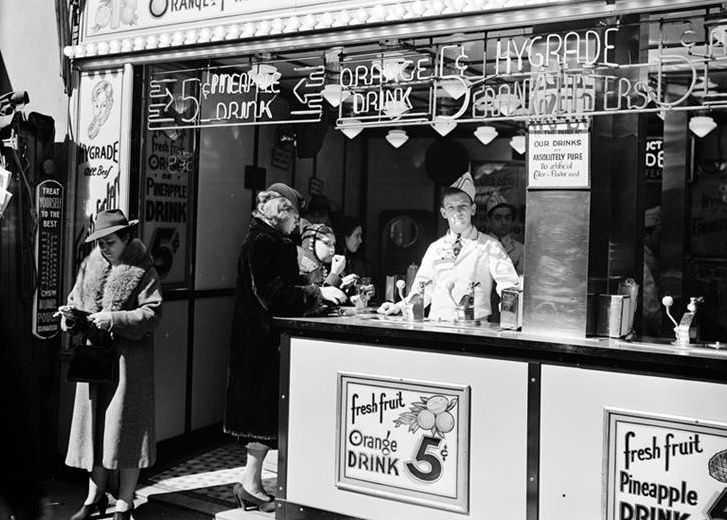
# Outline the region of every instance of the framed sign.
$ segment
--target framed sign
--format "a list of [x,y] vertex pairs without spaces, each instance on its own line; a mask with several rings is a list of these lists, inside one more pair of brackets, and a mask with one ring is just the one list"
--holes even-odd
[[435,508],[465,513],[469,510],[469,427],[470,420],[469,387],[344,373],[338,375],[337,449],[337,488]]
[[93,230],[96,216],[100,211],[117,208],[128,214],[128,201],[130,186],[130,174],[128,168],[128,157],[124,159],[125,141],[128,142],[128,129],[122,122],[123,116],[122,105],[129,105],[131,92],[124,77],[124,68],[99,72],[81,74],[78,97],[79,103],[76,162],[76,171],[74,233],[74,254],[73,265],[77,267],[94,245],[83,242]]
[[527,155],[528,189],[586,189],[590,187],[590,134],[586,123],[559,123],[550,125],[534,125],[529,128],[527,142]]
[[603,491],[605,515],[606,520],[626,520],[667,518],[680,520],[690,518],[712,519],[727,518],[727,425],[698,419],[669,417],[637,412],[606,408],[604,420],[604,476]]
[[56,335],[59,330],[59,321],[54,315],[60,303],[62,236],[64,205],[63,186],[57,180],[44,180],[37,185],[35,189],[36,205],[38,216],[35,240],[35,255],[37,278],[37,286],[33,303],[33,334],[38,338],[47,339]]

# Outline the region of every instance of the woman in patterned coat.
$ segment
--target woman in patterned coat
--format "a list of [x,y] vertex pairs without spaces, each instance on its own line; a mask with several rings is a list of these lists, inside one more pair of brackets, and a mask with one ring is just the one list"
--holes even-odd
[[89,312],[88,325],[91,331],[109,338],[114,348],[117,361],[117,381],[113,384],[77,383],[66,464],[89,471],[88,496],[83,506],[71,520],[84,520],[96,512],[104,514],[108,501],[105,492],[109,470],[119,470],[120,484],[114,520],[125,520],[130,518],[139,470],[154,465],[156,454],[154,423],[154,360],[152,332],[159,322],[162,302],[159,278],[144,244],[140,240],[132,238],[129,228],[137,222],[128,222],[121,210],[109,210],[98,213],[95,230],[85,242],[97,241],[97,245],[82,263],[67,305],[60,308],[62,328],[72,334],[81,327],[71,308]]

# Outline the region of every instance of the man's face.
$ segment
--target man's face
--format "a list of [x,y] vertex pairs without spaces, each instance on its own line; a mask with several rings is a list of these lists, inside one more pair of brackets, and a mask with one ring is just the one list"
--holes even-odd
[[475,215],[476,207],[472,202],[467,194],[461,192],[459,193],[451,194],[444,197],[440,210],[441,216],[448,221],[449,229],[454,233],[459,233],[463,232],[469,228],[471,224],[471,218]]
[[513,225],[513,217],[511,209],[506,206],[496,208],[489,213],[489,227],[492,233],[493,233],[499,238],[505,237],[511,233]]

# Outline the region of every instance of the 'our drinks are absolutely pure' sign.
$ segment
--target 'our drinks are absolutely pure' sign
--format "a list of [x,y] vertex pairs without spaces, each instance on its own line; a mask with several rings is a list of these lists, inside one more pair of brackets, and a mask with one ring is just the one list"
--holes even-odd
[[585,123],[569,124],[536,125],[529,127],[527,152],[528,184],[528,189],[581,189],[590,187],[590,134]]

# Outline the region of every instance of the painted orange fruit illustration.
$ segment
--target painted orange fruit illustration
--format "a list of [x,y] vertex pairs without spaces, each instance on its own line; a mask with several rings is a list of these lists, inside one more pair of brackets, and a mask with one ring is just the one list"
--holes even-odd
[[435,395],[428,400],[426,406],[429,411],[436,415],[441,413],[445,411],[448,407],[449,403],[448,399],[444,396],[440,395]]
[[435,425],[438,430],[443,433],[447,433],[453,430],[455,422],[453,415],[448,412],[444,411],[436,416]]
[[430,411],[425,409],[420,411],[417,416],[417,422],[420,428],[425,429],[431,429],[435,424],[435,415]]
[[401,413],[393,422],[396,427],[401,426],[406,426],[409,432],[414,433],[419,429],[431,431],[431,435],[435,437],[444,438],[445,434],[453,431],[456,423],[455,416],[451,411],[458,405],[458,397],[449,398],[444,395],[437,394],[430,397],[420,396],[418,401],[411,404],[409,411]]

